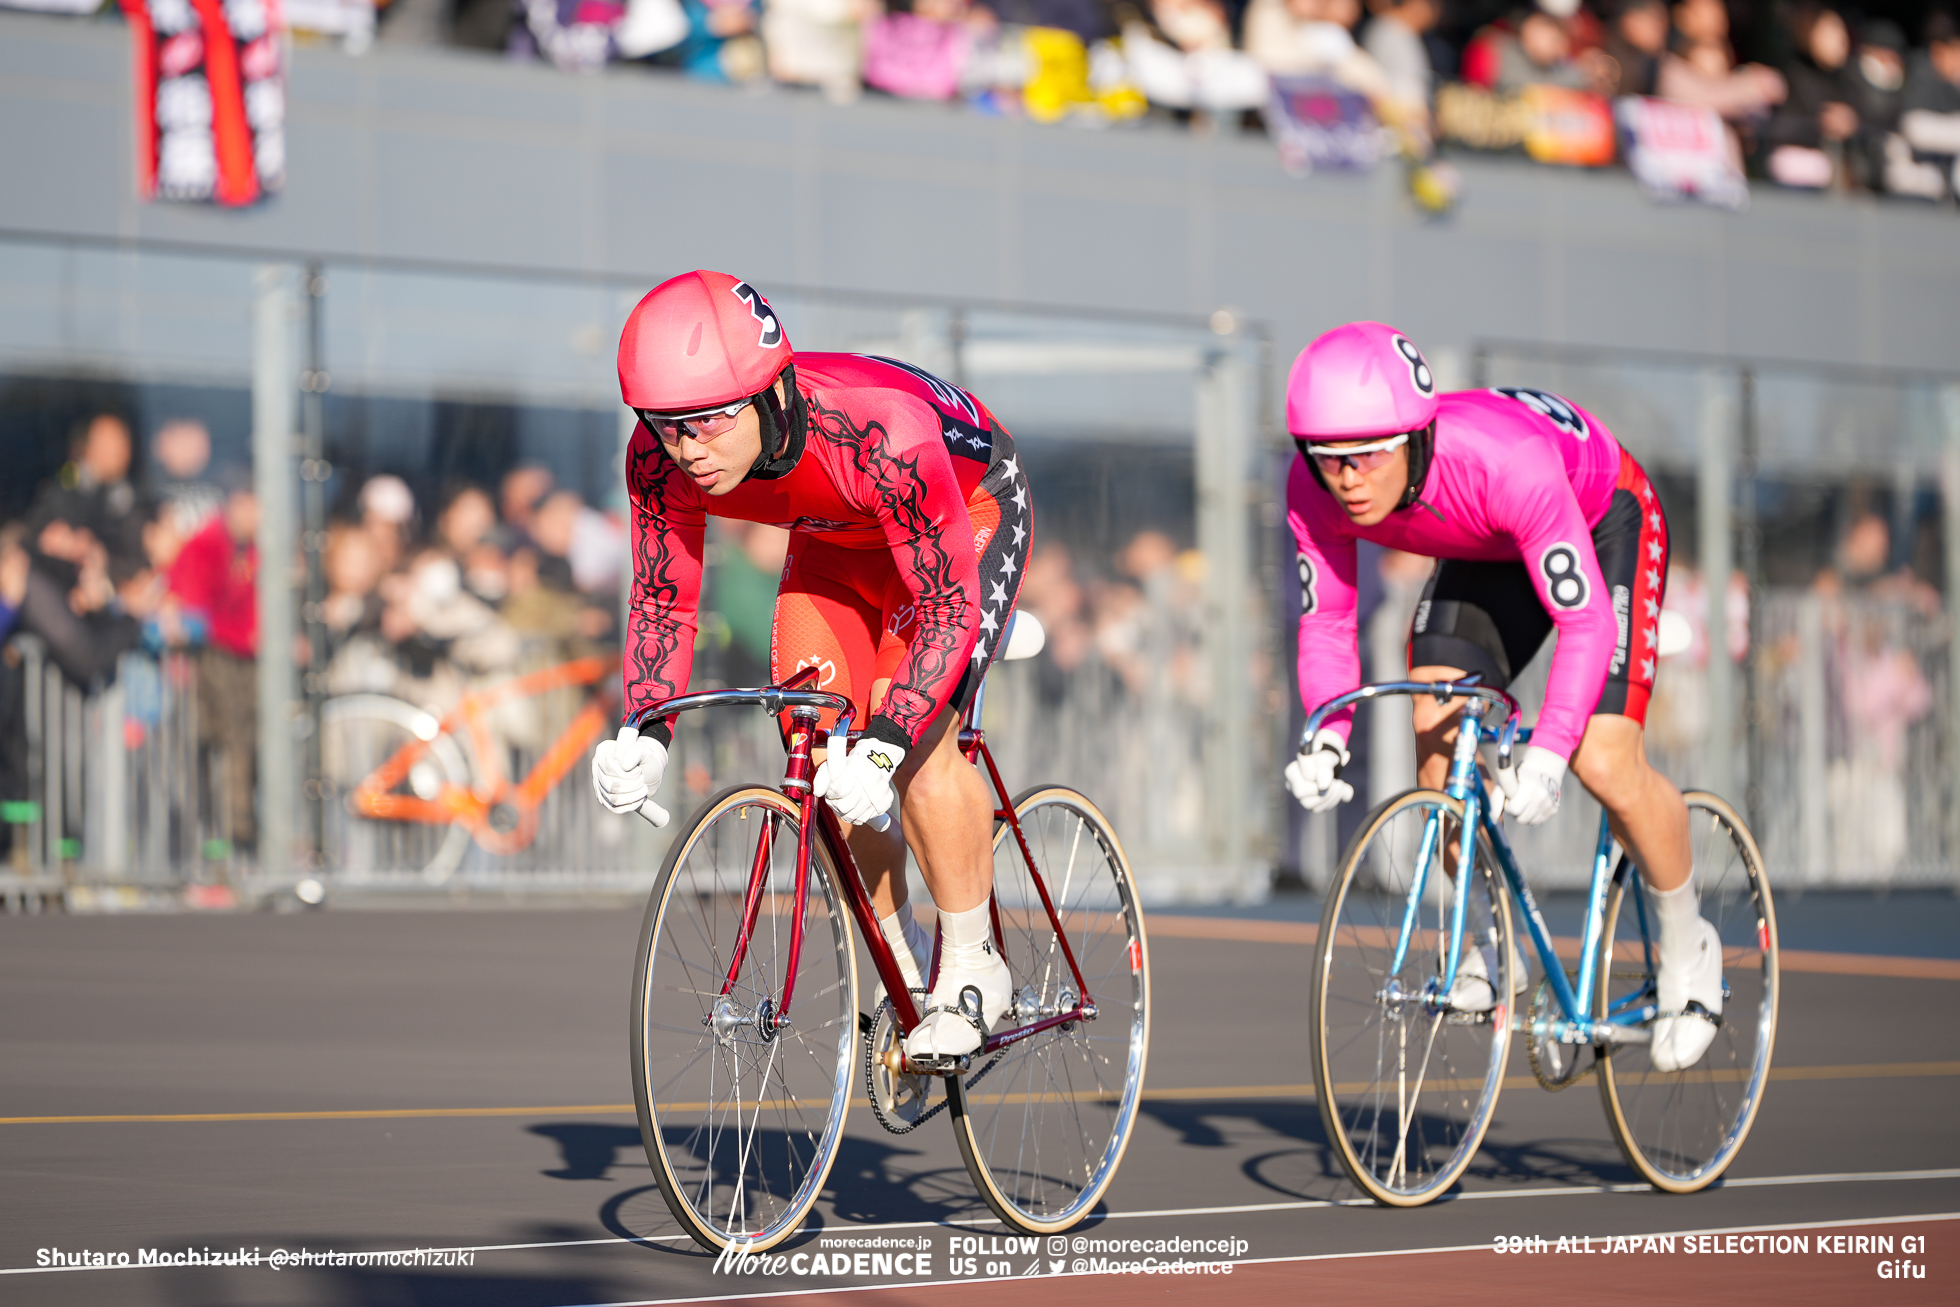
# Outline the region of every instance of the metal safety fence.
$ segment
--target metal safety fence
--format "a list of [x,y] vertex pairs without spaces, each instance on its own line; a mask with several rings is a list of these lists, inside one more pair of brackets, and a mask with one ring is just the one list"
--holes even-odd
[[[164,465],[164,434],[195,425],[208,450],[210,499],[249,490],[257,501],[255,597],[259,655],[237,667],[164,630],[85,684],[63,679],[30,637],[15,640],[35,713],[80,725],[4,739],[25,778],[10,795],[12,886],[107,904],[208,885],[211,895],[281,893],[304,877],[345,889],[527,894],[645,886],[672,835],[598,810],[585,776],[596,719],[616,724],[629,510],[619,470],[631,420],[617,404],[611,345],[635,300],[655,281],[381,261],[235,259],[188,247],[11,236],[0,245],[0,452],[28,474],[0,494],[0,528],[36,522],[31,485],[61,483],[63,443],[95,415],[113,413],[133,437],[138,499],[182,494],[187,479]],[[1021,602],[1049,626],[1050,649],[1035,661],[996,669],[987,720],[1012,784],[1071,783],[1109,808],[1149,899],[1257,899],[1281,856],[1275,834],[1271,547],[1260,533],[1267,351],[1260,328],[1232,320],[1125,317],[764,287],[798,347],[897,357],[975,391],[1004,421],[1035,487],[1035,548]],[[694,686],[763,680],[783,532],[718,521],[710,527]],[[662,799],[681,816],[725,784],[774,778],[782,755],[771,725],[729,711],[682,724]]]
[[[1953,507],[1960,495],[1960,379],[1871,368],[1810,366],[1507,343],[1484,343],[1467,359],[1470,384],[1539,388],[1571,398],[1602,420],[1650,472],[1668,518],[1672,546],[1663,617],[1675,639],[1664,638],[1646,736],[1650,758],[1679,785],[1722,792],[1748,815],[1779,885],[1858,888],[1952,885],[1960,873],[1960,707],[1953,577],[1960,575]],[[1575,800],[1545,829],[1518,833],[1523,863],[1546,885],[1582,885],[1588,875],[1598,808]],[[1390,559],[1369,636],[1373,675],[1385,679],[1405,669],[1402,645],[1426,569]],[[1370,728],[1370,789],[1379,797],[1412,783],[1415,764],[1403,707]],[[1533,720],[1554,639],[1513,686]]]

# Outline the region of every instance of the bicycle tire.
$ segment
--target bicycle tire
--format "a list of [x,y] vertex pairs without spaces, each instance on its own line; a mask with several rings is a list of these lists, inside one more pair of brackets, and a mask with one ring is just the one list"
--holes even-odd
[[472,839],[465,825],[370,818],[352,811],[348,801],[362,782],[411,740],[428,739],[428,749],[401,784],[422,799],[433,798],[442,786],[471,789],[472,773],[467,752],[447,733],[430,735],[439,728],[435,714],[406,701],[382,694],[355,694],[330,697],[322,711],[323,863],[340,874],[411,872],[435,883],[446,879],[461,865]]
[[[1597,1076],[1609,1126],[1628,1163],[1653,1187],[1671,1193],[1694,1193],[1717,1180],[1739,1152],[1759,1111],[1772,1057],[1779,999],[1779,973],[1774,909],[1761,854],[1745,823],[1726,801],[1711,793],[1685,793],[1703,915],[1715,924],[1723,940],[1725,998],[1721,1025],[1707,1054],[1693,1066],[1672,1074],[1653,1070],[1647,1044],[1602,1045],[1599,1050]],[[1651,949],[1631,942],[1642,937],[1636,873],[1626,862],[1609,896],[1601,946],[1595,1018],[1603,1017],[1613,1005],[1653,998]],[[1616,937],[1630,940],[1616,951]]]
[[[1377,1203],[1407,1208],[1431,1202],[1455,1183],[1480,1148],[1501,1090],[1511,1031],[1513,949],[1506,891],[1485,836],[1479,833],[1471,898],[1465,903],[1464,950],[1485,940],[1495,945],[1497,1002],[1487,1014],[1456,1013],[1436,1001],[1453,882],[1438,863],[1429,866],[1416,932],[1399,971],[1391,971],[1422,839],[1432,820],[1448,838],[1452,855],[1460,847],[1449,826],[1462,818],[1462,803],[1438,791],[1417,789],[1393,797],[1374,808],[1343,854],[1317,936],[1309,1024],[1316,1095],[1326,1133],[1351,1179]],[[1411,1033],[1420,1052],[1410,1093]]]
[[[795,1233],[822,1190],[842,1138],[857,1052],[856,968],[849,917],[822,839],[814,843],[805,910],[803,944],[787,1028],[776,1030],[770,1021],[788,963],[799,808],[778,790],[752,785],[731,787],[707,801],[674,838],[647,907],[638,948],[632,999],[631,1070],[642,1142],[666,1205],[689,1236],[712,1252],[734,1245],[760,1253]],[[759,856],[770,866],[750,941],[733,989],[722,995],[739,930],[745,893]]]
[[[1025,1234],[1056,1234],[1074,1227],[1095,1208],[1115,1175],[1134,1128],[1148,1053],[1150,1005],[1147,943],[1132,874],[1114,830],[1094,803],[1065,786],[1037,786],[1018,795],[1013,804],[1098,1013],[1094,1020],[1051,1027],[984,1057],[977,1056],[969,1074],[948,1080],[949,1107],[960,1152],[984,1202],[1007,1227]],[[1074,978],[1009,825],[1003,821],[995,832],[995,899],[1016,999],[1004,1025],[1074,1007]]]

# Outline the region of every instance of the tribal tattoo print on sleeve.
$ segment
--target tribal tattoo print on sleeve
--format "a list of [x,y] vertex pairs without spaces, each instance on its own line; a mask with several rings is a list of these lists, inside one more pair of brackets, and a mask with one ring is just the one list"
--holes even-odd
[[[642,425],[628,447],[626,475],[633,511],[633,582],[624,643],[623,682],[627,716],[684,692],[690,677],[701,588],[706,516],[696,493]],[[671,739],[671,726],[664,723],[655,733],[665,742]]]

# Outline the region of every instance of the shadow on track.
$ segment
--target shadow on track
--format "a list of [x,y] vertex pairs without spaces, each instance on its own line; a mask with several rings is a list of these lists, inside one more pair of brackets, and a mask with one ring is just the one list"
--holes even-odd
[[[809,1230],[784,1246],[792,1248],[827,1228],[923,1221],[955,1226],[973,1224],[991,1227],[996,1221],[980,1199],[964,1167],[911,1168],[907,1160],[920,1156],[919,1151],[848,1135],[843,1140],[822,1196],[811,1214]],[[658,1250],[705,1256],[691,1240],[671,1238],[680,1230],[656,1184],[645,1184],[615,1195],[602,1204],[597,1215],[607,1231]],[[580,1132],[570,1133],[568,1146],[562,1126],[532,1127],[532,1132],[559,1140],[566,1153],[566,1168],[546,1173],[560,1178],[604,1178],[607,1166],[625,1164],[612,1150],[601,1153],[601,1144],[616,1150],[629,1142],[637,1155],[640,1142],[637,1131],[616,1127],[607,1128],[626,1140]]]
[[[1349,1180],[1326,1134],[1317,1104],[1311,1099],[1145,1101],[1141,1110],[1178,1133],[1181,1147],[1224,1148],[1273,1138],[1297,1140],[1303,1146],[1272,1148],[1249,1157],[1241,1164],[1241,1172],[1260,1187],[1294,1200],[1339,1201],[1361,1198],[1361,1191]],[[1579,1138],[1506,1142],[1487,1137],[1462,1182],[1479,1189],[1568,1184],[1574,1187],[1635,1182],[1637,1178],[1611,1141]]]
[[606,1180],[612,1178],[609,1173],[616,1165],[643,1170],[647,1166],[638,1128],[579,1122],[561,1122],[527,1126],[528,1132],[551,1140],[559,1146],[563,1161],[561,1169],[541,1171],[544,1176],[565,1180]]

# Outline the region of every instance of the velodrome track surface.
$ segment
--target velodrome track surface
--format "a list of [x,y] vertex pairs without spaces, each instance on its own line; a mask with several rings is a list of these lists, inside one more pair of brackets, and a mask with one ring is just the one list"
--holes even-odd
[[[1960,1301],[1960,961],[1873,955],[1955,951],[1948,897],[1812,898],[1784,905],[1786,959],[1775,1077],[1753,1135],[1723,1188],[1666,1198],[1631,1184],[1589,1082],[1556,1096],[1531,1081],[1520,1050],[1487,1145],[1454,1199],[1412,1212],[1359,1205],[1324,1148],[1304,1050],[1310,925],[1264,920],[1151,916],[1155,1002],[1145,1109],[1103,1215],[1070,1235],[1088,1240],[1236,1239],[1244,1242],[1231,1276],[1054,1276],[1046,1241],[1033,1253],[993,1242],[1002,1233],[978,1203],[943,1119],[903,1138],[884,1133],[858,1108],[816,1221],[787,1251],[826,1254],[826,1238],[921,1240],[931,1253],[929,1275],[725,1276],[681,1237],[655,1191],[631,1113],[624,1051],[636,910],[351,912],[163,917],[0,918],[0,1300],[9,1303],[571,1305],[800,1293],[797,1303],[965,1304],[1087,1301],[1515,1301],[1521,1293],[1592,1301],[1891,1303]],[[46,1269],[53,1254],[467,1249],[468,1264]],[[1750,1230],[1808,1250],[1716,1254],[1616,1248],[1604,1236]],[[1489,1251],[1493,1238],[1591,1236],[1590,1251],[1501,1256]],[[1881,1279],[1880,1262],[1916,1262],[1926,1279]],[[1822,1250],[1889,1237],[1893,1253]],[[1010,1269],[1015,1282],[945,1284]],[[954,1256],[974,1256],[980,1274],[955,1276]]]

